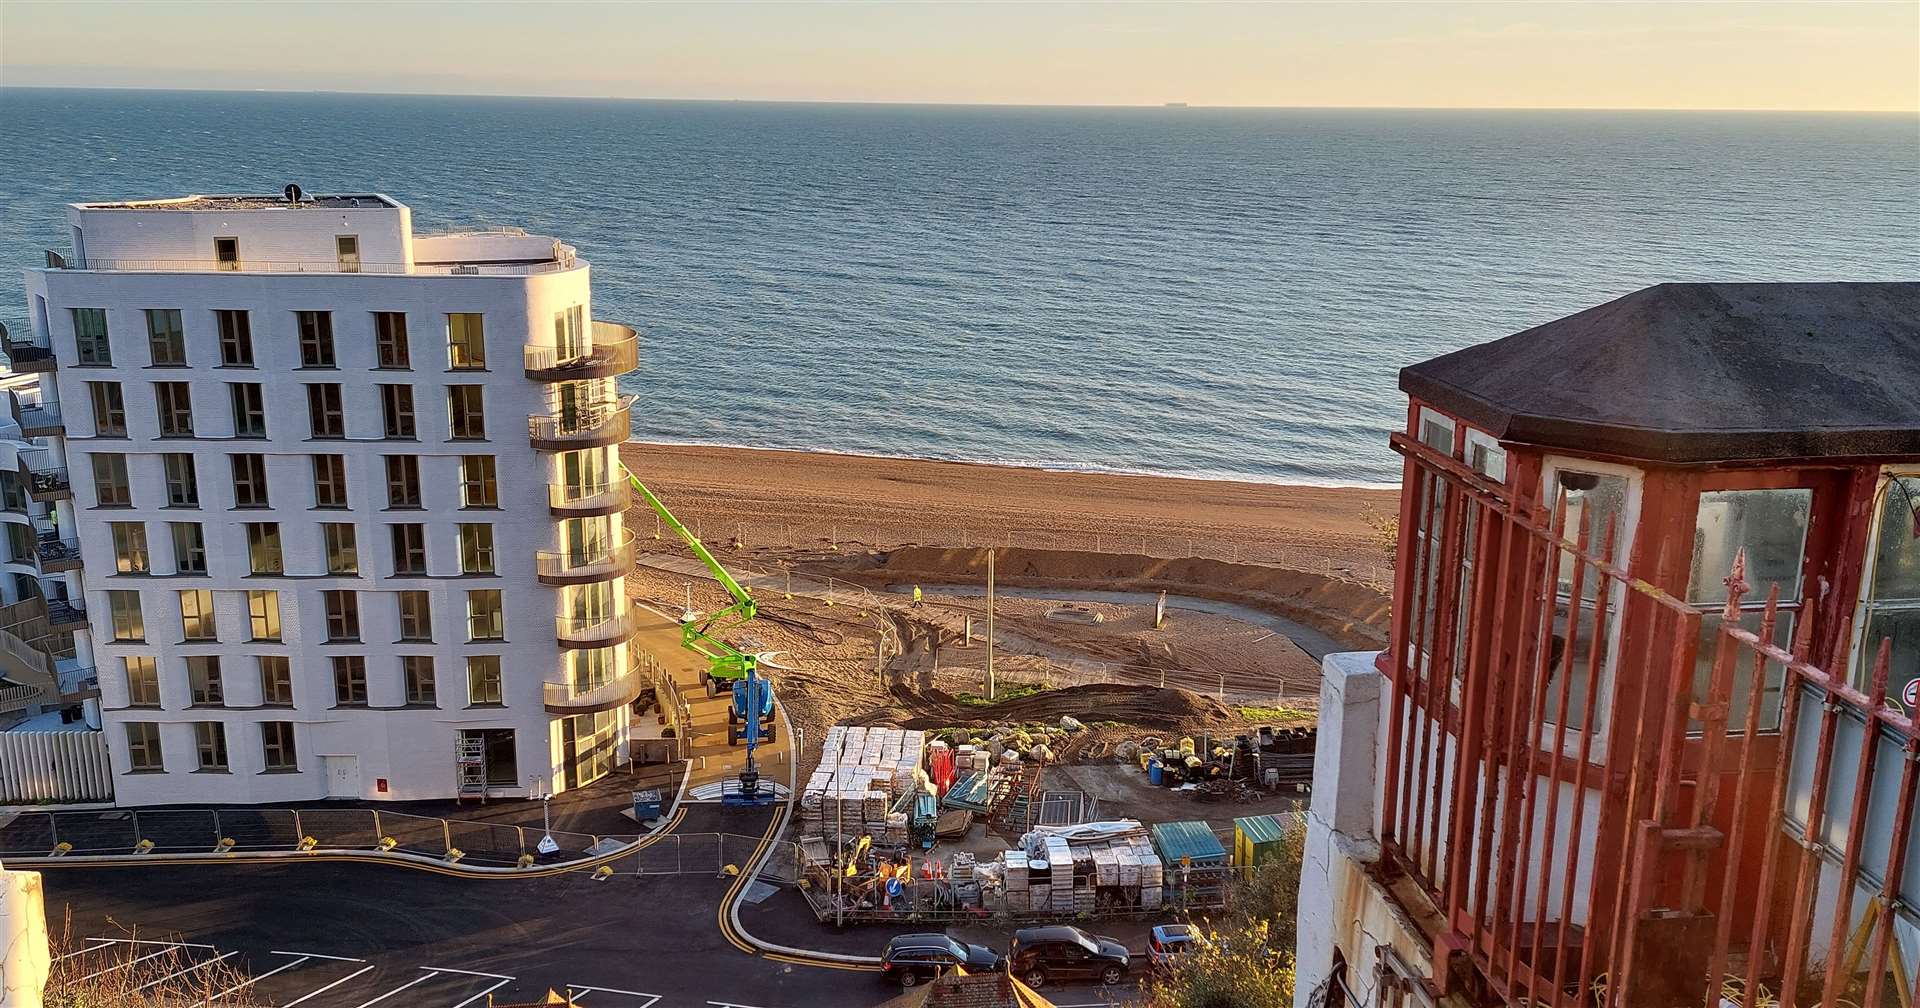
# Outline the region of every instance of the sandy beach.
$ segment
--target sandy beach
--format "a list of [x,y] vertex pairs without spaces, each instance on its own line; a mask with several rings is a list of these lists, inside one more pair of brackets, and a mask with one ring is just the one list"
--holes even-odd
[[872,547],[993,545],[1212,558],[1300,567],[1326,562],[1384,567],[1387,555],[1368,519],[1398,514],[1398,491],[1281,485],[1045,470],[1005,466],[752,449],[635,443],[622,446],[623,461],[707,541],[741,538],[748,546],[810,547],[832,540]]

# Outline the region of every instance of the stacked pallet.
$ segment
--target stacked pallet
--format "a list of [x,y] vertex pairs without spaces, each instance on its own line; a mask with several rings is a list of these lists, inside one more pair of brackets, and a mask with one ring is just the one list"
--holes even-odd
[[835,827],[849,833],[869,832],[890,843],[906,841],[906,820],[892,821],[888,817],[895,800],[915,787],[915,772],[919,770],[924,741],[923,732],[897,729],[832,726],[823,740],[821,762],[809,779],[801,797],[801,826],[806,832]]
[[1009,913],[1024,913],[1031,910],[1029,891],[1029,859],[1023,850],[1005,851],[998,858],[1005,894],[1004,905]]
[[1067,841],[1060,837],[1049,837],[1046,842],[1047,859],[1051,867],[1050,908],[1057,912],[1075,912],[1077,908],[1076,901],[1074,854]]

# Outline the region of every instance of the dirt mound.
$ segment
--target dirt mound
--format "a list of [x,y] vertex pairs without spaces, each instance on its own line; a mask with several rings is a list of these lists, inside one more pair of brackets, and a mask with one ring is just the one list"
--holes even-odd
[[1213,699],[1185,689],[1115,684],[1098,684],[1051,690],[991,705],[965,704],[938,690],[923,692],[915,697],[914,716],[898,721],[901,727],[924,728],[995,723],[1054,723],[1067,714],[1083,722],[1116,721],[1138,726],[1170,729],[1217,724],[1235,719],[1235,713]]
[[[996,578],[1004,584],[1028,587],[1069,587],[1168,592],[1249,605],[1313,627],[1361,651],[1385,645],[1390,602],[1386,594],[1365,586],[1316,574],[1251,564],[1236,564],[1201,558],[1172,559],[1075,551],[1015,549],[996,550]],[[940,582],[985,580],[985,549],[905,547],[869,556],[860,554],[835,563],[812,564],[841,578],[876,586],[895,581]]]

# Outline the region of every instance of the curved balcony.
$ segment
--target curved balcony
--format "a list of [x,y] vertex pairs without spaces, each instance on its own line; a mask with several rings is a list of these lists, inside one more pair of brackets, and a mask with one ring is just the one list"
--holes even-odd
[[529,417],[530,439],[534,448],[541,451],[567,451],[614,445],[626,440],[631,432],[630,408],[633,401],[633,396],[620,396],[580,406],[550,415]]
[[4,350],[15,373],[43,373],[55,370],[57,363],[55,355],[49,344],[42,338],[35,337],[30,334],[19,336],[12,335],[4,325],[0,325],[0,348]]
[[592,346],[584,352],[563,352],[560,348],[546,345],[527,345],[523,351],[525,370],[528,378],[536,381],[552,382],[607,378],[631,372],[637,367],[637,334],[632,328],[621,324],[595,321],[591,325]]
[[631,505],[632,495],[630,484],[621,478],[611,481],[606,489],[588,494],[577,494],[561,483],[550,485],[550,512],[554,517],[569,518],[605,516],[625,511]]
[[543,583],[555,586],[573,585],[614,579],[628,574],[633,567],[634,548],[632,532],[623,529],[606,545],[584,550],[540,551],[536,553],[536,576]]
[[19,410],[19,425],[25,437],[56,436],[64,436],[64,427],[60,409],[57,405],[22,405]]
[[583,691],[576,691],[570,683],[543,682],[545,710],[550,714],[573,715],[592,713],[613,709],[630,703],[637,698],[642,688],[643,678],[638,669],[630,667],[604,685]]
[[40,468],[29,466],[28,495],[31,500],[38,502],[52,502],[72,498],[69,476],[65,469],[57,467]]
[[570,616],[556,616],[556,637],[560,646],[566,648],[582,649],[607,647],[626,642],[637,632],[638,622],[631,608],[606,618],[583,619]]

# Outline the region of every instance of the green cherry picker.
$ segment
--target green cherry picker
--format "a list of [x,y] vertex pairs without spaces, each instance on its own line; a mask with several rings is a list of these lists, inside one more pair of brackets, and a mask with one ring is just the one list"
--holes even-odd
[[706,681],[709,696],[730,692],[728,739],[729,747],[745,742],[746,756],[737,791],[722,791],[724,804],[765,804],[776,799],[773,787],[761,788],[755,752],[760,742],[775,740],[775,712],[771,684],[757,673],[762,665],[776,669],[777,652],[749,653],[730,644],[719,635],[742,626],[758,616],[758,607],[748,590],[735,579],[704,546],[636,476],[622,464],[622,469],[633,487],[660,518],[661,523],[681,538],[731,598],[734,604],[709,615],[687,609],[680,616],[682,646],[707,661]]

